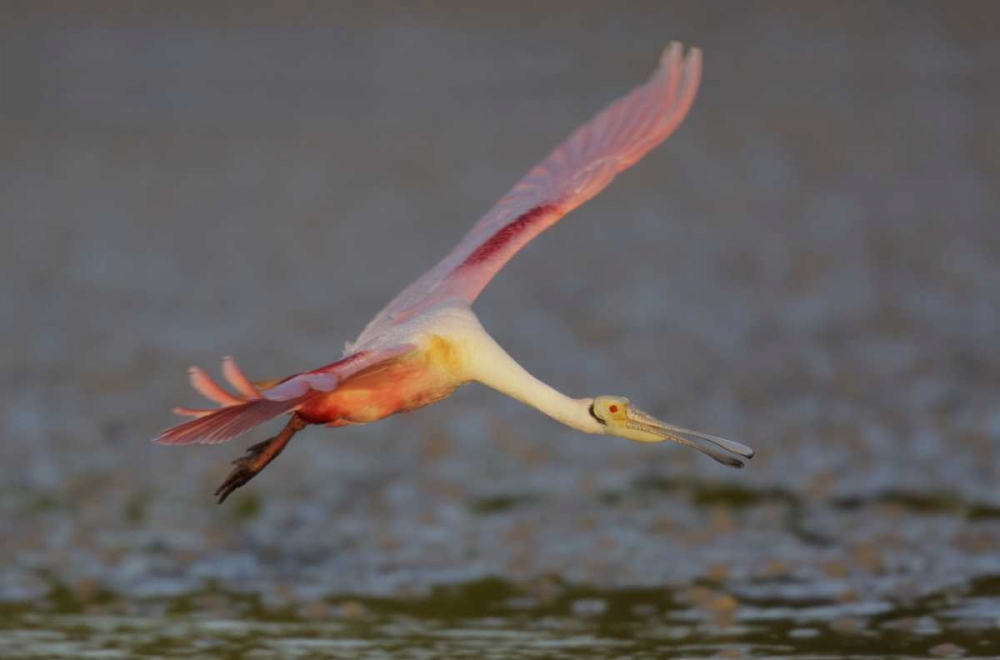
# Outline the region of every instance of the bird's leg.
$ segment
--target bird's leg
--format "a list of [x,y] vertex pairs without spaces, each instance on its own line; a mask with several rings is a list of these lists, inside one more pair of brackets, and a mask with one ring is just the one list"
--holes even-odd
[[308,425],[304,418],[295,413],[281,432],[277,435],[265,441],[256,444],[248,448],[246,455],[232,462],[235,466],[226,479],[214,494],[218,499],[217,504],[223,503],[231,493],[245,484],[260,472],[273,460],[278,456],[296,433]]

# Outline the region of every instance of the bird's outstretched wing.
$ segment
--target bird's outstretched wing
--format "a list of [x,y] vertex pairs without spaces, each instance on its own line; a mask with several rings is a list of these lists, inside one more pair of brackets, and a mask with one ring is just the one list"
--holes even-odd
[[213,444],[228,441],[277,416],[294,411],[310,397],[331,392],[351,381],[398,359],[417,348],[411,344],[404,344],[375,351],[360,351],[337,362],[264,385],[252,383],[230,357],[225,358],[222,367],[222,375],[237,393],[230,393],[198,367],[191,367],[189,371],[192,388],[220,407],[207,409],[174,408],[176,414],[196,418],[164,430],[154,441],[161,444],[183,445],[196,443]]
[[471,303],[512,256],[536,236],[605,188],[618,173],[630,167],[669,136],[684,118],[693,103],[701,77],[701,52],[693,48],[684,57],[682,46],[675,42],[664,51],[659,67],[648,82],[613,103],[577,130],[523,178],[487,213],[443,260],[405,289],[370,322],[354,345],[359,346],[396,324],[400,323],[445,300],[460,299]]

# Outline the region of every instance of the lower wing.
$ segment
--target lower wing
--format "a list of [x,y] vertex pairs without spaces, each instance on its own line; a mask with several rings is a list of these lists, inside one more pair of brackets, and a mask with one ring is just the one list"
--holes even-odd
[[288,377],[270,387],[263,387],[250,381],[230,357],[223,358],[222,374],[237,394],[230,393],[198,367],[189,369],[191,386],[206,398],[218,404],[218,408],[198,409],[180,407],[174,409],[174,413],[195,418],[162,431],[154,442],[171,445],[212,444],[226,442],[275,417],[295,410],[311,397],[331,392],[343,384],[413,350],[414,345],[406,344],[392,348],[359,352],[324,367]]

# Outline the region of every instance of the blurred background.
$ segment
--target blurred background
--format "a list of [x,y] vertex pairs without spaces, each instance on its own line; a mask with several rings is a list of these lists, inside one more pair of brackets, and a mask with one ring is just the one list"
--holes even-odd
[[[1000,242],[999,5],[990,2],[744,3],[669,2],[423,3],[60,3],[6,1],[0,23],[0,558],[0,642],[16,653],[171,648],[186,654],[304,648],[334,658],[354,639],[348,658],[392,643],[405,652],[499,653],[724,655],[877,653],[1000,655],[1000,350]],[[471,385],[437,406],[367,427],[307,430],[258,478],[218,508],[210,495],[245,447],[276,429],[219,447],[160,448],[148,441],[173,421],[171,406],[198,404],[185,370],[233,354],[253,378],[275,377],[330,362],[399,289],[443,256],[494,200],[583,120],[648,76],[671,39],[705,50],[705,77],[692,114],[668,143],[518,255],[477,301],[476,311],[497,340],[537,376],[574,396],[619,393],[672,422],[741,440],[759,451],[746,471],[728,471],[694,452],[581,435],[485,388]]]

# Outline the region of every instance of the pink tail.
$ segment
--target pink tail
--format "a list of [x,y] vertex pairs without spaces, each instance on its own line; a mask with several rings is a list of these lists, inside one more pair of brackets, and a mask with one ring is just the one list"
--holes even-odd
[[189,372],[192,386],[204,396],[222,406],[214,409],[174,408],[175,413],[197,418],[164,430],[154,441],[161,444],[184,445],[196,443],[213,444],[228,441],[273,418],[295,410],[314,390],[331,391],[336,385],[336,380],[333,376],[315,375],[302,375],[288,379],[278,386],[262,392],[241,372],[232,359],[227,357],[223,363],[223,375],[239,394],[235,395],[225,390],[198,367],[192,367]]

